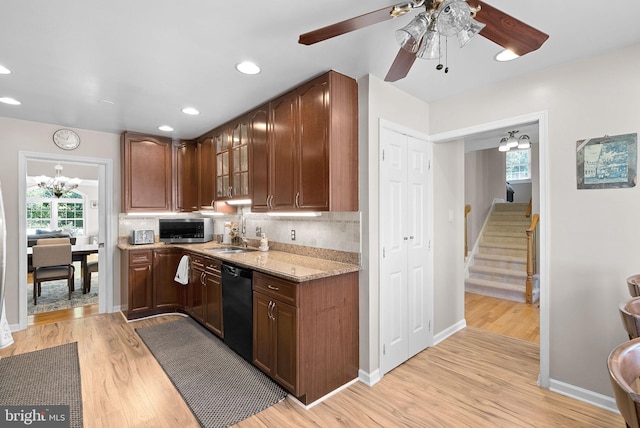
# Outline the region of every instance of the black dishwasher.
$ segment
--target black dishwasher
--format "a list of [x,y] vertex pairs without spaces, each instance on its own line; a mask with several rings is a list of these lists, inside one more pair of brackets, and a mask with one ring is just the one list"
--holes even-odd
[[222,263],[222,291],[223,313],[224,342],[233,350],[249,362],[252,362],[253,352],[253,320],[252,297],[252,271],[229,264]]

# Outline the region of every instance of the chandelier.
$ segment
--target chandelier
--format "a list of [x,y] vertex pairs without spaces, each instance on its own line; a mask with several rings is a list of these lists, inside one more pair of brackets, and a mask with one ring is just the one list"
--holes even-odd
[[529,136],[525,134],[522,135],[517,138],[514,135],[520,131],[518,129],[513,131],[508,131],[509,137],[503,137],[500,141],[499,147],[499,151],[504,152],[514,150],[529,149],[531,145]]
[[62,175],[63,166],[58,163],[55,167],[55,176],[51,178],[43,175],[35,177],[36,182],[39,187],[51,191],[56,197],[60,198],[63,194],[76,188],[82,181],[78,178],[69,178]]
[[[473,19],[479,10],[480,6],[474,8],[469,6],[465,0],[421,0],[411,7],[425,5],[426,11],[419,14],[406,26],[396,31],[396,39],[403,49],[416,54],[416,57],[423,59],[441,59],[441,36],[449,37],[456,36],[460,47],[465,45],[487,25]],[[438,64],[436,68],[439,70],[443,68],[442,64]],[[447,66],[445,73],[449,71]]]

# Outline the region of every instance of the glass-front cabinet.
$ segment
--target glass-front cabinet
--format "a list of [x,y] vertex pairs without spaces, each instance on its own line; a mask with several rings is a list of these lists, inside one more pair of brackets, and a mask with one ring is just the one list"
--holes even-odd
[[216,150],[216,200],[244,199],[249,197],[249,135],[248,118],[243,118],[229,124],[215,133],[214,138]]

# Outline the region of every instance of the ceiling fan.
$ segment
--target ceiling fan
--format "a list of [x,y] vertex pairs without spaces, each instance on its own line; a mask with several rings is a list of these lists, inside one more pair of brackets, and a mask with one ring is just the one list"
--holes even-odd
[[[403,15],[414,9],[424,8],[426,11],[420,13],[405,27],[396,31],[396,37],[401,47],[384,81],[396,81],[406,77],[416,58],[431,59],[439,59],[442,55],[440,44],[441,36],[447,37],[457,35],[461,48],[472,37],[479,34],[517,55],[522,56],[537,49],[548,39],[548,35],[480,0],[418,0],[398,4],[380,9],[303,34],[299,36],[299,43],[309,45]],[[437,69],[442,69],[442,64],[438,64]]]

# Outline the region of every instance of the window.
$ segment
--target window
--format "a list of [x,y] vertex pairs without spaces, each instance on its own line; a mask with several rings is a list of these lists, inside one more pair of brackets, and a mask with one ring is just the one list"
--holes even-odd
[[63,229],[72,231],[74,236],[84,236],[85,232],[85,221],[84,217],[85,205],[85,199],[83,195],[75,192],[68,192],[62,198],[57,198],[48,191],[41,188],[32,188],[27,193],[27,228],[29,234],[35,233],[35,229],[45,229],[52,230]]
[[514,150],[506,152],[506,181],[531,180],[530,168],[531,164],[530,159],[530,149],[525,149],[521,150]]

